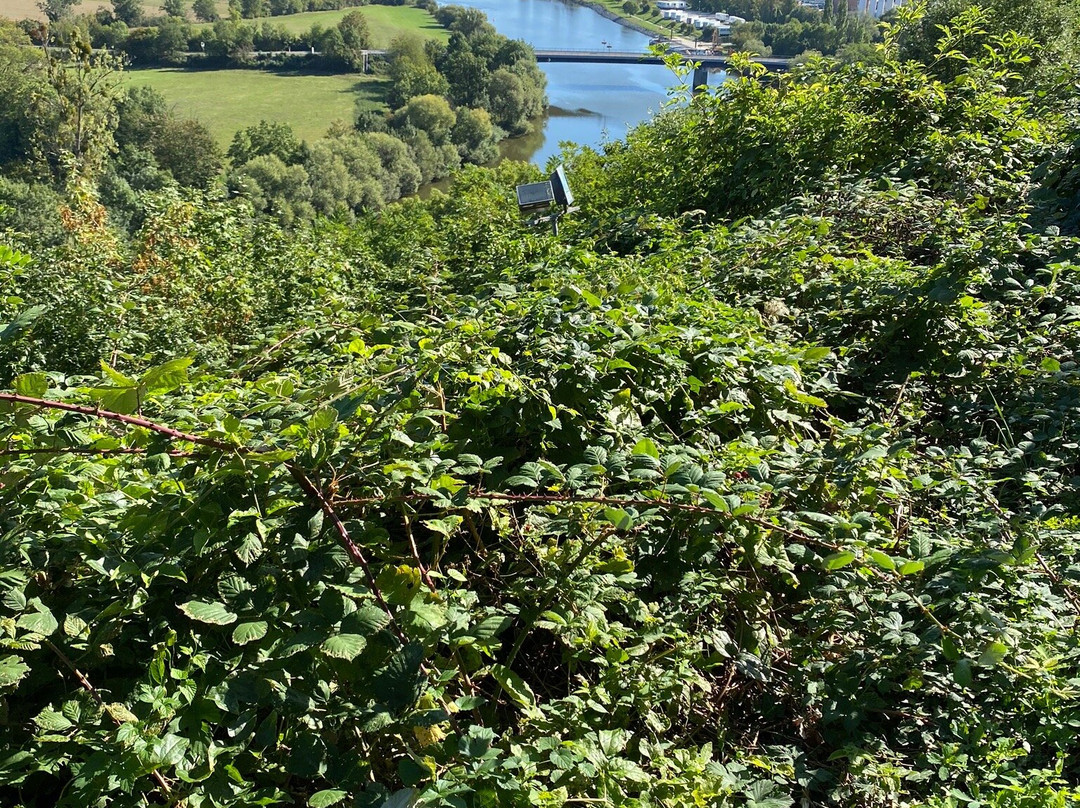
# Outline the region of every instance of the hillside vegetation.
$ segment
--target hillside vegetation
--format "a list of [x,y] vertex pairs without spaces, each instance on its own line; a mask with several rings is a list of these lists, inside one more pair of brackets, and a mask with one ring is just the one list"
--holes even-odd
[[600,152],[576,148],[565,161],[581,207],[554,236],[521,220],[512,189],[538,173],[523,164],[459,170],[450,192],[342,220],[285,227],[241,198],[171,186],[142,194],[131,232],[113,226],[89,169],[73,164],[52,231],[6,229],[0,265],[0,805],[367,808],[615,805],[621,808],[864,806],[1063,808],[1080,801],[1080,616],[1078,203],[1080,130],[1072,50],[1014,32],[992,4],[971,3],[934,28],[915,10],[903,11],[872,63],[811,62],[780,77],[744,62],[728,85],[671,109]]

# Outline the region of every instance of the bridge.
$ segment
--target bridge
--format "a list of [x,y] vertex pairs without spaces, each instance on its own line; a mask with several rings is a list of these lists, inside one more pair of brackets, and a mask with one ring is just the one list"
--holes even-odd
[[[663,57],[650,53],[611,51],[545,50],[534,50],[537,61],[543,63],[584,63],[607,64],[664,64]],[[673,52],[705,67],[726,69],[729,65],[729,57],[723,55],[677,50]],[[773,72],[788,69],[792,59],[779,57],[753,59]]]
[[[534,50],[538,63],[626,64],[664,64],[664,58],[651,53],[608,51],[544,50]],[[708,84],[708,72],[709,68],[728,69],[730,61],[728,56],[681,50],[672,51],[696,64],[692,82],[695,93]],[[753,59],[771,71],[784,71],[791,65],[791,59],[779,57]]]

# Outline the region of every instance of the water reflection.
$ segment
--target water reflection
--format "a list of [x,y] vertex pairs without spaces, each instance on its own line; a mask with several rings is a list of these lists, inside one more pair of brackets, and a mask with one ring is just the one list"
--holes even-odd
[[[548,97],[551,107],[540,131],[504,142],[501,151],[504,159],[529,160],[541,166],[560,151],[560,143],[567,141],[596,147],[606,141],[623,137],[628,129],[657,112],[668,98],[668,88],[676,83],[675,77],[662,65],[561,64],[540,64],[548,78]],[[645,52],[650,38],[605,18],[588,8],[556,0],[451,0],[455,4],[481,9],[500,33],[512,38],[522,39],[540,49],[603,50],[609,45],[616,51]]]

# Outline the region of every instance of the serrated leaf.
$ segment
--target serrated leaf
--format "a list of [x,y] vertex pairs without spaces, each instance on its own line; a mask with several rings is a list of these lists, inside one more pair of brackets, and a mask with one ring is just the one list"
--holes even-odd
[[268,625],[266,621],[255,621],[251,622],[247,622],[237,625],[232,634],[232,639],[235,644],[243,645],[261,639],[267,634],[268,629]]
[[636,443],[632,450],[632,455],[644,455],[658,460],[660,457],[660,452],[655,442],[647,438],[641,440]]
[[312,794],[308,801],[309,808],[325,808],[343,801],[348,795],[346,791],[338,789],[326,789]]
[[390,617],[382,609],[370,604],[361,607],[355,612],[348,616],[349,626],[361,632],[366,636],[370,636],[384,629],[390,623]]
[[366,640],[363,636],[355,634],[339,634],[324,641],[321,647],[325,654],[333,657],[352,661],[363,651],[367,644]]
[[0,604],[12,611],[21,612],[27,607],[27,600],[24,593],[19,589],[12,588],[6,591],[0,599]]
[[168,734],[154,741],[150,748],[150,754],[157,766],[173,767],[180,763],[183,759],[189,743],[186,738],[172,734]]
[[142,377],[140,382],[143,388],[150,394],[159,394],[172,391],[184,384],[188,379],[187,368],[191,365],[193,360],[189,358],[181,358],[168,361],[147,371]]
[[839,569],[848,565],[856,559],[856,553],[849,551],[844,551],[831,554],[823,559],[823,565],[825,569],[830,571]]
[[10,687],[16,684],[29,673],[30,667],[21,661],[19,657],[13,655],[9,655],[4,657],[0,657],[0,687]]
[[34,718],[34,722],[39,729],[48,732],[62,732],[72,727],[73,723],[61,713],[51,708],[46,708]]
[[910,555],[916,558],[922,558],[930,555],[930,538],[925,534],[918,533],[913,535],[909,542]]
[[910,561],[901,565],[898,572],[902,575],[908,575],[916,573],[923,570],[925,567],[925,562],[921,561]]
[[14,379],[13,388],[18,395],[36,398],[40,398],[44,397],[48,390],[49,384],[48,376],[43,372],[33,372],[19,375]]
[[138,717],[127,708],[124,704],[118,703],[110,703],[103,705],[105,709],[114,720],[120,723],[134,723],[138,721]]
[[35,610],[23,615],[17,620],[17,626],[27,631],[47,637],[53,634],[58,629],[59,624],[48,608],[38,598],[34,598],[29,601],[29,605]]
[[731,507],[728,501],[722,496],[714,491],[706,490],[702,492],[703,498],[717,509],[720,513],[730,513]]
[[237,619],[237,615],[229,611],[224,604],[217,602],[189,601],[179,606],[180,610],[193,620],[214,625],[228,625],[234,623]]

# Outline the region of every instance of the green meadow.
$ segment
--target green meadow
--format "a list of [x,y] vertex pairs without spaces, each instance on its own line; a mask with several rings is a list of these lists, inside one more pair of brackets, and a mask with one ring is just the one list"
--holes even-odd
[[[393,39],[403,34],[412,32],[427,38],[448,40],[448,32],[440,26],[428,12],[414,7],[369,5],[358,8],[366,18],[371,34],[372,46],[377,49],[387,47]],[[325,29],[337,25],[344,16],[356,8],[344,9],[261,18],[244,21],[258,24],[269,23],[275,26],[279,25],[290,33],[297,34],[309,31],[317,23]]]
[[358,102],[361,108],[377,108],[383,105],[388,81],[380,77],[355,74],[319,74],[238,69],[218,70],[184,70],[169,68],[134,70],[126,73],[129,84],[150,86],[159,91],[180,116],[198,119],[206,125],[220,144],[227,146],[237,130],[264,120],[288,123],[300,138],[312,140],[323,136],[331,123],[338,120],[351,122]]
[[[237,130],[263,120],[288,123],[299,137],[310,140],[322,137],[334,121],[351,122],[357,109],[372,109],[384,106],[387,80],[381,77],[354,73],[333,74],[245,69],[205,70],[163,68],[131,70],[126,80],[133,85],[149,85],[162,94],[180,116],[198,119],[207,125],[219,143],[227,145]],[[448,39],[448,34],[428,12],[416,8],[369,5],[360,8],[368,22],[374,48],[386,48],[398,35],[413,32],[425,37]],[[352,8],[322,12],[313,12],[246,21],[256,24],[268,21],[293,33],[305,32],[316,24],[329,28],[337,24]]]

